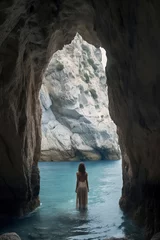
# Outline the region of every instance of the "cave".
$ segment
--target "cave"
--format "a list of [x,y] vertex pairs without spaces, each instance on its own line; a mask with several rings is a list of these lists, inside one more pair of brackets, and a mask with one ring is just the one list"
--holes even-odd
[[31,211],[39,205],[39,171],[37,165],[40,157],[41,141],[41,110],[38,97],[44,71],[53,53],[60,49],[66,44],[70,43],[77,32],[88,42],[96,46],[102,46],[106,50],[108,61],[106,72],[108,88],[110,115],[117,126],[122,155],[123,181],[122,196],[120,200],[120,206],[133,218],[145,224],[147,239],[160,230],[160,207],[159,202],[160,196],[159,192],[160,186],[159,160],[160,118],[160,101],[158,96],[160,87],[158,78],[160,74],[159,65],[159,59],[160,45],[159,41],[160,11],[160,3],[154,0],[130,1],[103,0],[99,3],[95,0],[76,1],[66,0],[43,1],[33,0],[27,1],[1,0],[0,5],[0,30],[1,34],[0,45],[0,73],[1,77],[0,90],[0,104],[1,110],[0,121],[1,125],[0,138],[0,215],[17,215],[22,216]]

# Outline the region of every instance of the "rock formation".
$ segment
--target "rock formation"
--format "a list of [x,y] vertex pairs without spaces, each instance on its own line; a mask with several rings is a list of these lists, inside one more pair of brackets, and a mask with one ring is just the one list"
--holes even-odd
[[145,220],[146,232],[150,236],[160,230],[160,165],[159,161],[160,155],[160,100],[159,96],[160,84],[159,78],[160,74],[159,60],[160,52],[160,6],[159,1],[153,0],[130,1],[104,0],[100,1],[94,0],[75,0],[73,5],[73,0],[45,0],[0,0],[0,7],[0,100],[0,154],[0,213],[23,214],[38,205],[39,177],[37,163],[40,158],[41,127],[40,118],[41,111],[38,99],[43,73],[50,58],[58,49],[62,49],[63,45],[71,42],[77,31],[87,41],[97,47],[101,44],[107,51],[108,62],[106,70],[109,96],[109,107],[112,118],[118,127],[118,131],[123,157],[123,186],[121,202],[121,206],[136,218]]
[[0,235],[0,240],[21,240],[21,239],[16,233],[12,232],[10,233],[8,233]]
[[[156,63],[159,63],[160,49],[159,37],[160,17],[159,15],[160,5],[157,1],[149,1],[108,1],[102,4],[94,1],[94,7],[96,10],[96,28],[100,38],[106,50],[108,59],[107,70],[107,78],[109,97],[109,105],[111,116],[118,128],[118,133],[122,152],[123,164],[123,180],[122,197],[120,201],[121,207],[132,215],[135,220],[145,223],[146,233],[149,237],[160,230],[160,169],[159,165],[160,151],[159,145],[160,135],[160,100],[159,96],[160,82],[158,79],[160,75],[160,69]],[[102,27],[105,22],[107,26],[105,29]]]
[[84,41],[80,35],[77,33],[74,39],[69,45],[64,46],[63,50],[55,52],[46,70],[40,93],[40,99],[42,107],[42,127],[41,160],[63,160],[86,159],[92,160],[107,159],[120,159],[118,141],[116,132],[116,128],[110,117],[108,109],[108,96],[106,84],[106,79],[102,63],[102,56],[100,48],[96,48]]
[[154,235],[151,239],[152,240],[160,240],[160,233],[158,233]]

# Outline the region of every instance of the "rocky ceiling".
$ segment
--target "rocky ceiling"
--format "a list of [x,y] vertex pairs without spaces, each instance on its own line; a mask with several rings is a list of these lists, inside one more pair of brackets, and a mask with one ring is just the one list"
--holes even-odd
[[41,113],[38,96],[44,70],[50,58],[54,52],[70,42],[78,31],[84,39],[97,46],[101,45],[106,49],[108,60],[108,65],[106,70],[107,76],[111,115],[117,126],[123,157],[123,186],[120,204],[122,208],[131,213],[134,218],[145,221],[147,235],[149,235],[160,230],[160,150],[159,146],[160,140],[160,100],[159,96],[160,86],[160,69],[159,65],[160,49],[160,2],[156,0],[118,0],[82,0],[1,0],[0,5],[0,123],[0,214],[15,214],[22,215],[38,206],[39,182],[39,174],[37,165],[40,155],[41,131]]

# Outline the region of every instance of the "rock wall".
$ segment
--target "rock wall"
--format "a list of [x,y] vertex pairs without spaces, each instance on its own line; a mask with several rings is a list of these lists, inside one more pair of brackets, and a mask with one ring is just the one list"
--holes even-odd
[[[160,5],[158,1],[116,1],[106,1],[100,4],[94,0],[94,7],[96,10],[96,28],[100,38],[107,52],[108,61],[107,68],[107,79],[109,95],[109,107],[112,118],[118,127],[118,133],[120,141],[123,158],[123,183],[122,196],[120,203],[122,208],[132,214],[133,218],[146,225],[146,233],[149,237],[160,229],[160,207],[159,203],[160,197],[160,169],[159,165],[160,153],[159,145],[160,135],[160,100],[159,96],[160,84],[159,78],[160,74],[159,62],[160,50],[160,33],[159,29],[160,25],[160,18],[159,13],[160,9]],[[106,28],[103,27],[106,22]]]
[[115,126],[109,115],[108,106],[108,97],[105,74],[103,69],[101,49],[93,46],[84,41],[80,35],[77,33],[71,44],[65,46],[61,51],[57,51],[53,56],[45,72],[43,82],[40,93],[40,99],[42,107],[42,132],[41,155],[41,160],[48,160],[46,161],[85,159],[83,160],[120,159],[120,154]]
[[37,163],[40,157],[40,109],[38,99],[42,78],[42,74],[50,58],[55,51],[62,48],[64,44],[70,43],[77,31],[86,40],[96,46],[100,45],[99,39],[106,50],[108,59],[107,74],[110,108],[112,117],[118,127],[123,157],[123,187],[121,205],[136,217],[145,220],[147,233],[151,234],[160,230],[160,208],[159,204],[160,196],[160,175],[159,160],[160,152],[159,148],[160,132],[160,105],[159,94],[160,84],[159,80],[160,72],[159,64],[160,48],[160,14],[160,2],[155,0],[128,1],[106,0],[99,1],[95,0],[77,0],[73,1],[69,0],[49,0],[45,1],[39,0],[1,0],[0,5],[1,12],[0,17],[0,107],[0,122],[1,126],[0,131],[0,194],[0,212],[20,212],[24,213],[26,209],[30,210],[35,207],[38,200],[39,182]]
[[49,61],[54,52],[72,41],[77,31],[86,38],[84,39],[97,46],[101,45],[93,28],[94,13],[87,0],[82,2],[78,0],[74,6],[72,1],[64,1],[60,3],[60,1],[24,0],[2,0],[0,3],[0,100],[0,125],[1,123],[0,133],[0,215],[23,215],[32,210],[39,205],[39,190],[40,186],[39,177],[38,162],[40,158],[41,146],[41,109],[39,101],[39,92],[42,82],[42,76]]

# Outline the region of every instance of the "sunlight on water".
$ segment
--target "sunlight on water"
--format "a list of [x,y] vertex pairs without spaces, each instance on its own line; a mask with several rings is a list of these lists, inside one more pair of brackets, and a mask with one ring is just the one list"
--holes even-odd
[[58,240],[103,240],[108,237],[114,236],[115,237],[121,237],[126,235],[131,240],[142,240],[141,231],[129,220],[125,217],[119,207],[118,203],[121,193],[122,180],[121,167],[121,161],[100,161],[98,162],[86,162],[86,166],[89,177],[89,186],[90,186],[88,211],[80,212],[75,210],[75,202],[76,198],[75,189],[75,182],[78,163],[76,162],[61,162],[39,163],[41,175],[41,191],[40,193],[41,205],[37,210],[20,220],[12,220],[8,226],[4,228],[1,228],[1,233],[4,232],[14,231],[18,233],[23,240],[35,239]]

